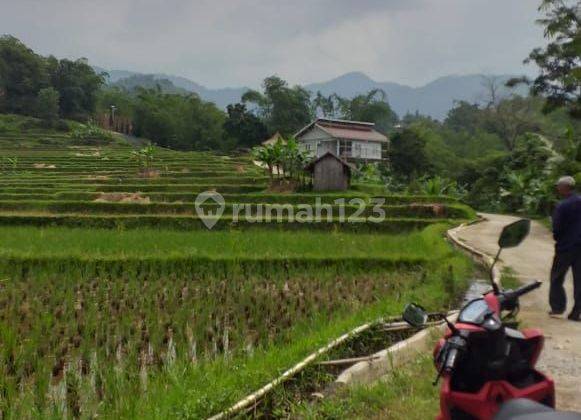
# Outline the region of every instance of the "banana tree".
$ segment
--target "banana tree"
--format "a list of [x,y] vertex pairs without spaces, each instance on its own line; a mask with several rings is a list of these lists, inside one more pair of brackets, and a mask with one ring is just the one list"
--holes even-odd
[[155,147],[151,144],[139,150],[135,150],[131,152],[130,157],[132,160],[136,161],[140,169],[144,172],[148,173],[152,170],[155,157]]
[[253,158],[259,162],[263,163],[267,168],[271,182],[273,178],[274,166],[276,162],[276,159],[271,146],[261,146],[259,147],[255,147],[252,151]]

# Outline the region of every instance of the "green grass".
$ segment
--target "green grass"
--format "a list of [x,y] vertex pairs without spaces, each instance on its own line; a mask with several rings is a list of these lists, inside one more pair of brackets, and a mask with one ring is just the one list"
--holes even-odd
[[342,390],[336,395],[317,403],[301,403],[293,408],[290,418],[314,419],[341,419],[345,418],[366,420],[370,419],[411,420],[423,420],[435,417],[439,410],[439,402],[438,387],[431,386],[435,375],[432,358],[429,354],[400,369],[396,370],[381,382],[368,386],[358,386]]
[[229,258],[251,257],[272,258],[312,257],[355,258],[376,258],[388,256],[394,259],[423,256],[436,259],[448,253],[448,247],[441,239],[444,230],[443,226],[434,226],[423,232],[415,232],[405,235],[388,235],[310,232],[254,231],[250,234],[238,231],[217,231],[179,232],[148,229],[140,229],[127,231],[94,230],[59,228],[0,227],[0,255],[5,256],[25,255],[39,257],[73,256],[98,258],[103,257],[138,257],[166,256]]

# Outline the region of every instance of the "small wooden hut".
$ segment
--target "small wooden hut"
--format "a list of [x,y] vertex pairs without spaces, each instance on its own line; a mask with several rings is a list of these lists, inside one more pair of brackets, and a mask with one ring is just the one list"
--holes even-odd
[[341,159],[331,152],[328,152],[312,161],[305,169],[312,174],[313,188],[316,191],[343,191],[348,189],[350,185],[351,173],[355,169],[352,165]]

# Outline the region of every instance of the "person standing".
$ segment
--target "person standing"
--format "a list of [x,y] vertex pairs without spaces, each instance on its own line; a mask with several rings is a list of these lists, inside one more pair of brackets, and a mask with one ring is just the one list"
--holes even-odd
[[549,300],[551,308],[550,315],[560,315],[565,312],[567,305],[567,298],[564,286],[565,277],[571,267],[573,273],[575,305],[567,318],[574,321],[581,321],[581,196],[575,192],[575,179],[568,175],[559,179],[557,183],[557,191],[562,200],[557,206],[554,211],[552,220],[553,234],[556,243],[555,254],[551,271]]

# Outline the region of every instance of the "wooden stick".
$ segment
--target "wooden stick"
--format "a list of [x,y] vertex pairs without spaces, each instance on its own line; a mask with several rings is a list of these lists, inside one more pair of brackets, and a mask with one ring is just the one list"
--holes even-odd
[[[405,323],[398,323],[388,324],[380,330],[384,332],[389,332],[404,331],[414,329],[419,329],[412,326],[404,322]],[[436,321],[428,322],[421,327],[420,329],[426,328],[444,323],[444,319]]]

